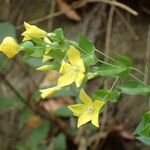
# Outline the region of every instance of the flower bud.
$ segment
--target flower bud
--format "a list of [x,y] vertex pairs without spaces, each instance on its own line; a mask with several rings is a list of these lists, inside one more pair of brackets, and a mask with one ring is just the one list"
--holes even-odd
[[25,22],[24,23],[24,24],[26,31],[22,33],[22,37],[23,35],[24,37],[23,41],[29,40],[33,38],[42,38],[47,37],[47,32],[46,32],[43,30],[39,28],[34,25],[31,25]]
[[14,38],[8,36],[7,38],[6,36],[0,45],[0,51],[4,53],[8,58],[11,58],[15,56],[19,51],[20,47],[17,43]]

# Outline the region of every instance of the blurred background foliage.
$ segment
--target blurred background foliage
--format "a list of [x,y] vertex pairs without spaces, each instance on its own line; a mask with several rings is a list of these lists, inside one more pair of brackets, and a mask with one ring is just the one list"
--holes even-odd
[[[106,130],[100,134],[100,131],[96,128],[90,125],[86,125],[84,128],[76,129],[76,123],[71,112],[67,109],[67,105],[73,103],[74,99],[75,89],[68,90],[67,88],[61,93],[59,93],[55,98],[51,98],[46,101],[42,101],[38,91],[39,87],[47,86],[51,84],[54,84],[57,79],[58,75],[56,72],[50,71],[46,73],[38,72],[34,69],[42,63],[36,58],[30,58],[20,59],[20,56],[15,57],[15,59],[9,60],[0,52],[0,149],[3,150],[74,150],[83,150],[92,149],[97,138],[99,139],[97,147],[94,149],[109,150],[148,150],[149,147],[140,143],[133,138],[132,133],[139,122],[143,113],[148,110],[148,102],[146,97],[138,96],[121,96],[117,104],[109,104],[109,113],[107,117],[107,123]],[[4,37],[8,35],[13,37],[20,41],[23,39],[19,35],[24,29],[22,25],[24,21],[34,24],[48,31],[51,31],[59,27],[63,28],[66,37],[76,41],[78,33],[82,33],[92,40],[98,49],[106,52],[109,48],[109,55],[113,56],[116,51],[131,57],[136,65],[136,67],[143,71],[144,69],[146,59],[147,46],[150,41],[147,37],[150,20],[150,2],[146,0],[136,0],[132,1],[126,0],[119,0],[137,11],[139,15],[135,16],[126,11],[115,7],[113,14],[113,23],[111,27],[111,32],[109,45],[107,44],[107,27],[110,11],[112,6],[100,2],[83,4],[83,0],[0,0],[0,43]],[[87,88],[90,94],[95,89],[104,87],[104,78],[97,79],[97,78],[90,81]],[[78,9],[74,9],[71,7],[79,7]],[[72,11],[63,11],[69,9]],[[66,95],[66,97],[61,97],[62,95]],[[143,80],[141,76],[138,77]]]

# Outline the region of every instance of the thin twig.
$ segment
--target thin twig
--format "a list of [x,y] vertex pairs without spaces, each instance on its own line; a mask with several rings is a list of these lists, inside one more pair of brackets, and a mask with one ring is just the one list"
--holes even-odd
[[72,139],[70,134],[68,132],[65,127],[65,125],[59,118],[55,119],[52,115],[48,113],[44,110],[37,108],[37,106],[29,105],[31,104],[27,102],[25,98],[21,95],[9,81],[9,79],[8,81],[4,74],[0,73],[0,76],[2,79],[8,86],[19,99],[23,104],[29,108],[30,108],[30,109],[33,113],[37,114],[43,118],[44,118],[49,121],[50,121],[58,126],[62,131],[64,133],[71,139]]
[[[150,64],[150,27],[149,25],[148,31],[147,40],[147,44],[146,48],[145,57],[146,58],[145,61],[145,66],[144,77],[143,82],[146,84],[150,83],[149,82],[149,73],[148,66],[147,66],[149,62]],[[150,96],[148,97],[149,101],[149,111],[150,109]]]
[[[110,44],[111,36],[112,28],[113,18],[115,7],[116,6],[111,6],[109,13],[107,24],[106,34],[105,49],[105,55],[108,56],[109,56]],[[102,116],[102,120],[101,124],[100,131],[103,131],[105,129],[105,125],[107,120],[108,107],[108,103],[106,101],[104,111]],[[93,150],[95,150],[98,145],[100,139],[100,135],[95,142],[94,147],[93,145]],[[114,87],[118,79],[117,77],[116,79],[110,90],[112,90]],[[107,80],[104,84],[104,88],[107,88],[108,85]],[[106,62],[108,61],[108,57],[104,57],[104,61]],[[105,98],[108,96],[106,95],[104,98]]]
[[132,26],[124,16],[119,10],[119,9],[116,8],[115,11],[118,16],[120,19],[124,24],[127,28],[135,40],[138,40],[139,38],[139,37],[135,31]]
[[123,9],[136,16],[138,15],[138,12],[137,12],[131,8],[126,5],[116,1],[106,0],[84,0],[88,3],[99,2],[101,2],[115,6],[119,7]]
[[[136,11],[129,7],[119,2],[107,0],[85,0],[81,2],[76,2],[71,5],[71,6],[73,9],[77,9],[82,7],[89,3],[97,2],[101,2],[111,5],[119,7],[123,9],[136,16],[137,15],[139,14]],[[57,17],[66,13],[67,12],[71,11],[70,8],[62,11],[58,11],[51,14],[45,15],[47,16],[42,17],[29,21],[27,22],[31,24],[36,24],[52,18]],[[16,29],[19,30],[23,28],[23,24],[16,26]]]

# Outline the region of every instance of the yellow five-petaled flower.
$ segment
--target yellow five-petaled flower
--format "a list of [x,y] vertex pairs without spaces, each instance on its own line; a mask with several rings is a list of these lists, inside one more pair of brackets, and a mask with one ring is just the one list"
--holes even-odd
[[46,34],[48,33],[34,25],[31,25],[25,22],[24,23],[24,24],[26,31],[25,30],[22,34],[22,36],[24,36],[23,42],[24,41],[29,40],[33,38],[43,38],[47,37],[48,34]]
[[78,128],[84,124],[90,121],[91,121],[91,122],[94,126],[99,127],[99,112],[100,110],[103,106],[105,102],[100,100],[94,100],[94,101],[87,95],[83,89],[82,89],[79,96],[82,102],[83,103],[79,104],[70,105],[69,108],[73,113],[75,117],[76,116],[79,117],[78,120],[77,126]]
[[20,47],[15,40],[15,39],[9,36],[7,37],[5,37],[0,45],[0,51],[4,53],[8,58],[12,58],[13,57],[19,52],[20,48]]
[[55,93],[62,88],[62,87],[67,86],[75,82],[76,86],[79,88],[84,78],[85,74],[85,68],[83,60],[80,55],[80,53],[74,46],[70,46],[69,51],[68,49],[67,55],[69,62],[63,61],[62,62],[60,69],[61,76],[58,79],[57,86],[55,87],[49,88],[42,90],[40,90],[41,94],[41,97],[44,98],[48,96],[50,96]]
[[60,73],[62,74],[61,78],[60,76],[58,80],[58,85],[61,86],[66,86],[72,84],[74,81],[77,87],[81,87],[80,86],[85,75],[84,76],[85,69],[84,65],[83,60],[80,55],[80,53],[75,47],[71,46],[70,47],[70,48],[67,53],[68,59],[69,59],[69,63],[64,61],[63,61],[60,69]]

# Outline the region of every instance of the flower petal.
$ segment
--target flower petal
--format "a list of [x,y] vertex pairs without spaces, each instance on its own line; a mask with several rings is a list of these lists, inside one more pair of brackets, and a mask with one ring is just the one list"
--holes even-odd
[[40,89],[41,95],[41,96],[43,99],[54,94],[62,88],[58,86],[55,87],[49,88],[41,90]]
[[34,25],[31,25],[25,22],[24,24],[26,29],[27,30],[23,32],[22,35],[23,36],[25,36],[23,40],[23,41],[30,40],[32,38],[43,38],[47,36],[47,32],[46,32],[43,30]]
[[75,81],[76,73],[75,73],[72,71],[70,71],[70,72],[63,75],[59,77],[58,81],[58,85],[63,87],[64,86],[70,85],[71,84]]
[[73,112],[75,116],[79,116],[85,111],[86,107],[86,105],[82,104],[73,104],[75,105],[71,105],[67,107]]
[[50,65],[44,65],[42,66],[37,68],[36,70],[41,71],[45,71],[50,70]]
[[85,104],[92,104],[93,102],[91,98],[87,95],[83,89],[81,89],[79,97],[80,97],[81,101]]
[[84,76],[85,75],[81,72],[80,71],[77,75],[75,82],[77,87],[81,87],[80,86],[83,80]]
[[83,59],[79,59],[76,65],[77,65],[79,69],[81,72],[85,72],[85,67],[83,61]]
[[7,37],[5,37],[2,42],[0,46],[0,51],[4,53],[8,58],[12,58],[13,57],[18,53],[19,53],[20,46],[18,45],[14,38],[13,38],[9,36]]
[[24,22],[25,29],[27,30],[32,27],[31,26],[31,25],[26,22]]
[[91,114],[90,113],[86,111],[87,112],[85,112],[79,116],[78,122],[77,125],[78,128],[82,125],[90,121],[91,119]]
[[43,55],[43,59],[42,62],[45,62],[53,58],[54,57],[52,57],[48,55]]
[[99,112],[101,108],[102,108],[105,103],[104,101],[96,100],[94,100],[93,105],[95,111]]
[[99,127],[99,112],[95,111],[94,112],[92,115],[92,117],[91,122],[94,126]]
[[67,73],[71,71],[71,65],[68,63],[64,61],[63,60],[60,68],[60,71],[59,72],[63,74]]
[[67,54],[69,61],[72,65],[76,65],[77,63],[80,59],[80,53],[74,46],[70,46],[70,48],[67,53]]

